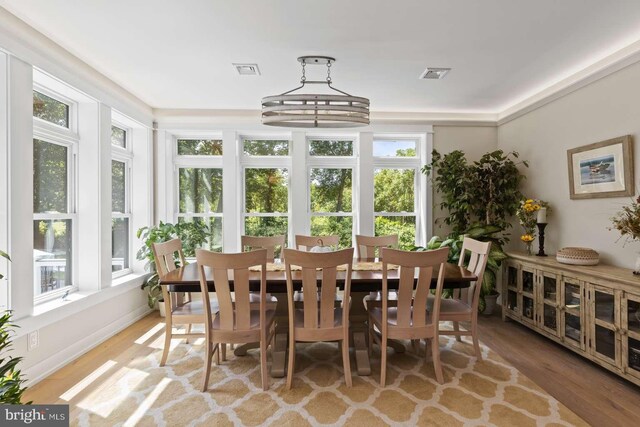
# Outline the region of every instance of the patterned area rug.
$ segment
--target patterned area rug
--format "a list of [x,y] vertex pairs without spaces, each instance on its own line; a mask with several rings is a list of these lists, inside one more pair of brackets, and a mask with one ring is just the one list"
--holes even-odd
[[534,426],[582,426],[586,423],[483,345],[484,361],[475,361],[471,344],[464,341],[460,343],[449,337],[441,337],[442,360],[444,365],[445,383],[440,386],[436,381],[430,356],[425,360],[423,347],[418,356],[409,346],[407,352],[398,355],[390,349],[387,385],[384,389],[379,387],[379,353],[374,352],[372,377],[360,377],[353,373],[353,388],[345,387],[340,358],[336,343],[298,344],[294,388],[286,392],[283,379],[270,378],[270,388],[266,393],[261,390],[258,350],[251,350],[248,356],[236,357],[232,354],[219,366],[213,365],[208,393],[201,393],[203,358],[202,339],[191,345],[176,341],[165,367],[159,367],[161,336],[151,344],[159,349],[145,357],[134,358],[106,382],[71,408],[72,425],[91,426],[117,426],[121,425],[154,426],[158,425],[175,426],[289,425],[294,426],[323,425],[375,426],[394,425],[456,426],[461,425]]

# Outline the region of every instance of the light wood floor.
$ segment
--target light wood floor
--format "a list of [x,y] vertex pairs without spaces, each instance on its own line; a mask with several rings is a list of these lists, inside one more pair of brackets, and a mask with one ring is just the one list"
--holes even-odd
[[[480,328],[480,340],[499,354],[516,368],[573,411],[594,426],[640,426],[640,388],[614,375],[583,358],[520,325],[513,322],[504,322],[497,316],[481,317]],[[25,400],[32,400],[36,403],[75,403],[92,391],[91,384],[86,378],[105,377],[114,374],[129,361],[156,350],[148,348],[148,343],[163,335],[162,320],[155,311],[29,389],[25,395]],[[87,383],[86,387],[78,386],[83,380]],[[66,392],[66,400],[59,398]]]

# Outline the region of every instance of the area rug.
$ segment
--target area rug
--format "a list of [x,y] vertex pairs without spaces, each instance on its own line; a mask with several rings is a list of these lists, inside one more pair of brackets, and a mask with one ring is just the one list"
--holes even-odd
[[374,427],[387,425],[466,426],[582,426],[586,423],[485,346],[481,346],[484,357],[482,361],[476,361],[470,341],[457,342],[454,338],[442,337],[440,342],[445,381],[442,386],[436,382],[430,357],[425,359],[424,349],[416,354],[409,346],[407,352],[398,354],[389,349],[387,387],[379,387],[379,352],[375,352],[372,360],[373,374],[367,377],[353,375],[353,388],[346,388],[340,356],[336,343],[298,344],[294,385],[292,390],[286,391],[283,379],[270,378],[270,390],[262,392],[257,350],[251,350],[247,356],[237,357],[232,354],[219,366],[213,366],[208,392],[200,392],[204,359],[202,339],[190,344],[175,342],[165,367],[159,367],[161,335],[152,344],[157,350],[146,356],[133,358],[113,376],[71,408],[72,425],[87,426],[263,426],[302,426],[337,425]]

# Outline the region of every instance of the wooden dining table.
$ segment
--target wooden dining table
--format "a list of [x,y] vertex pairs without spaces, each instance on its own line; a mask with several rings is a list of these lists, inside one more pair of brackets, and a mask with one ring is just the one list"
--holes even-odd
[[[382,263],[359,263],[354,261],[351,279],[351,305],[349,313],[352,344],[355,350],[355,361],[359,375],[370,375],[371,371],[367,345],[367,313],[364,300],[369,294],[382,290]],[[284,377],[288,334],[288,312],[286,275],[283,267],[276,264],[267,271],[267,292],[277,297],[276,316],[278,326],[272,347],[272,361],[271,376],[276,377]],[[160,286],[168,286],[168,292],[201,292],[200,281],[197,264],[193,263],[176,269],[159,278]],[[466,288],[477,279],[476,275],[464,268],[447,262],[444,266],[444,289]],[[397,289],[399,281],[399,269],[388,269],[388,289]],[[256,292],[260,290],[260,271],[250,271],[249,277],[250,289]],[[205,267],[205,274],[209,292],[215,292],[215,285],[212,272]],[[297,291],[301,289],[302,271],[292,271],[292,280]],[[346,271],[337,271],[337,282],[341,289],[344,285]],[[389,343],[397,352],[404,351],[404,345],[397,343]],[[235,355],[244,355],[248,346],[235,349]],[[439,271],[434,271],[431,287],[435,288]],[[230,275],[230,287],[234,285]],[[274,267],[279,271],[268,271]],[[320,271],[317,279],[321,279]]]

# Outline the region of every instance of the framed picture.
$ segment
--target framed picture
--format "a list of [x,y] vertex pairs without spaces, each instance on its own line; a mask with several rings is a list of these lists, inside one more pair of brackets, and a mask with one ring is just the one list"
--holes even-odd
[[576,199],[633,196],[635,193],[633,167],[633,150],[631,136],[628,135],[572,149],[567,150],[570,191],[570,199]]

